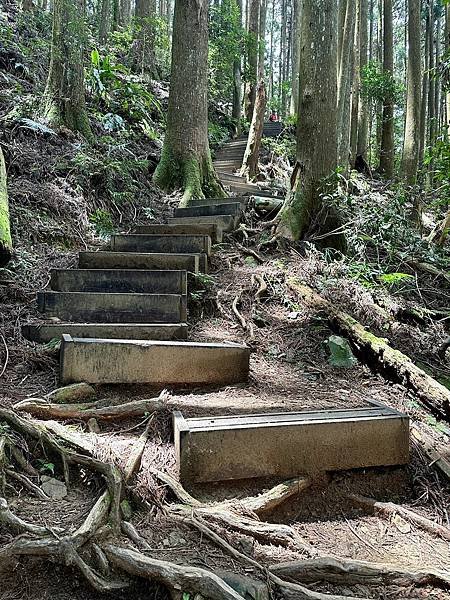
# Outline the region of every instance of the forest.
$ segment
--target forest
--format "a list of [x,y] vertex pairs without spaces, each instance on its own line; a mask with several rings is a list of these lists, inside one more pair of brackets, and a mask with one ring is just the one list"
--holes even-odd
[[154,599],[159,600],[273,600],[450,599],[450,0],[0,0],[0,600]]

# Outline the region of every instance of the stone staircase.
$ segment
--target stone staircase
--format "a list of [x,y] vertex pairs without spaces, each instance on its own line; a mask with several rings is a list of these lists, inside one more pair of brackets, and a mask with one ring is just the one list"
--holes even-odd
[[38,293],[38,307],[47,320],[43,323],[28,324],[23,327],[24,336],[33,341],[47,342],[55,338],[61,338],[60,367],[60,382],[68,383],[85,381],[91,383],[145,383],[157,385],[220,385],[244,382],[248,376],[250,350],[244,345],[188,342],[187,309],[188,273],[207,272],[213,242],[221,241],[224,231],[231,231],[239,223],[247,198],[196,201],[190,208],[175,209],[173,218],[165,225],[140,226],[135,233],[113,235],[109,251],[79,252],[79,268],[74,270],[60,269],[52,271],[48,289]]
[[[80,252],[78,268],[52,270],[48,289],[38,293],[38,307],[46,319],[43,323],[24,324],[23,333],[26,338],[41,343],[61,339],[60,380],[63,384],[76,382],[129,384],[146,383],[160,387],[181,386],[229,385],[244,382],[248,379],[250,351],[244,344],[222,343],[199,343],[188,340],[187,297],[190,274],[206,273],[213,244],[222,242],[224,232],[235,230],[250,200],[248,194],[267,195],[256,186],[240,182],[229,186],[242,195],[223,199],[213,198],[194,200],[188,208],[177,208],[168,223],[138,226],[133,233],[112,236],[109,251]],[[409,423],[408,416],[369,400],[366,408],[256,414],[187,418],[177,411],[173,416],[175,451],[182,484],[273,476],[289,477],[320,471],[403,464],[408,462]],[[229,143],[231,159],[215,165],[223,181],[234,181],[235,176],[225,170],[242,159],[245,143],[237,140]],[[265,135],[278,135],[280,124],[266,126]]]
[[[214,167],[223,185],[232,192],[241,195],[252,195],[270,197],[279,197],[271,191],[256,183],[248,183],[245,178],[236,173],[241,167],[247,143],[247,135],[242,135],[235,139],[228,142],[218,151],[214,161]],[[283,128],[281,122],[268,122],[264,124],[263,137],[277,137],[281,133]]]

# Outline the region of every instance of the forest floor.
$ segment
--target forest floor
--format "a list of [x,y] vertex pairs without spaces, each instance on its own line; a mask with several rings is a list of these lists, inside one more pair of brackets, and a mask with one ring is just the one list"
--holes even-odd
[[[292,245],[272,239],[266,220],[249,211],[244,227],[214,248],[210,275],[192,289],[189,299],[189,339],[246,342],[252,349],[250,378],[248,384],[221,389],[185,389],[157,390],[144,386],[97,386],[98,406],[111,406],[159,396],[168,408],[119,422],[99,419],[100,433],[88,432],[84,418],[66,420],[72,432],[77,432],[97,457],[124,468],[139,435],[151,421],[141,469],[131,488],[134,511],[129,518],[146,544],[143,552],[158,559],[236,573],[265,583],[269,574],[207,537],[189,522],[173,518],[175,491],[153,474],[155,469],[175,475],[170,407],[181,407],[185,416],[365,406],[372,399],[407,413],[414,427],[432,441],[434,448],[449,459],[450,424],[436,420],[410,388],[377,372],[360,355],[355,366],[345,369],[331,366],[327,342],[333,332],[323,311],[306,306],[287,284],[295,276],[389,342],[444,383],[449,383],[450,365],[438,350],[448,334],[450,285],[442,257],[431,251],[399,219],[402,209],[393,185],[359,177],[346,182],[348,257],[330,257],[307,243]],[[1,54],[0,115],[9,115],[0,134],[7,162],[14,257],[6,269],[0,270],[0,410],[27,398],[41,398],[58,386],[58,350],[54,343],[40,347],[23,339],[20,325],[39,318],[35,293],[46,286],[51,268],[76,266],[77,251],[101,246],[115,230],[128,231],[135,225],[163,221],[178,203],[178,197],[163,198],[150,181],[159,157],[161,142],[136,134],[136,123],[123,132],[106,133],[96,121],[96,146],[89,148],[69,132],[48,132],[20,115],[32,113],[46,78],[46,59],[36,40],[50,30],[47,21],[25,32],[30,54],[19,61],[33,68],[33,76],[13,70],[18,58],[7,51]],[[449,529],[450,485],[413,437],[408,467],[368,469],[330,474],[312,481],[310,486],[260,518],[261,522],[286,526],[278,536],[263,534],[256,536],[208,517],[208,525],[237,550],[264,566],[307,558],[312,554],[363,560],[409,570],[448,569],[450,559],[449,541],[397,513],[387,516],[359,506],[348,496],[355,494],[395,503]],[[36,558],[4,561],[1,552],[12,539],[9,529],[0,526],[0,600],[83,600],[106,596],[91,589],[74,567]],[[60,500],[39,500],[10,479],[5,492],[12,512],[30,522],[74,530],[85,518],[101,490],[99,478],[74,468],[68,495]],[[340,584],[317,576],[307,583],[310,590],[368,598],[450,598],[448,587],[427,581],[414,586],[410,577],[376,575],[370,584],[367,575]],[[257,523],[259,518],[245,508],[245,499],[271,488],[277,481],[255,481],[198,486],[190,491],[194,497],[210,505],[233,498],[234,514]],[[110,594],[117,598],[170,598],[167,589],[153,581]],[[62,477],[59,465],[41,452],[40,472]],[[264,170],[281,178],[274,156],[265,153]],[[24,452],[42,449],[40,444],[26,446],[23,437],[18,438]],[[438,265],[434,272],[417,269],[417,262]],[[258,295],[261,278],[268,289]],[[123,546],[129,545],[128,537],[117,538]],[[98,107],[91,100],[90,110],[97,115]],[[160,102],[168,95],[162,90]]]
[[[257,245],[264,239],[264,230],[244,242],[261,260],[242,250],[242,233],[238,232],[215,248],[210,277],[189,295],[190,340],[247,342],[252,348],[251,375],[248,384],[226,389],[163,390],[162,397],[180,407],[186,416],[366,406],[368,400],[376,400],[407,413],[418,428],[427,434],[444,453],[449,440],[449,429],[437,422],[420,404],[412,391],[389,381],[360,361],[348,370],[331,366],[326,340],[334,333],[321,313],[303,305],[286,284],[287,274],[313,285],[366,324],[373,332],[387,334],[372,294],[359,285],[327,274],[329,267],[317,252]],[[447,527],[450,502],[449,485],[434,469],[418,444],[412,442],[410,464],[404,468],[367,469],[334,474],[314,481],[312,485],[265,517],[269,522],[288,525],[321,554],[390,564],[410,570],[446,569],[450,563],[449,542],[396,515],[388,518],[356,505],[348,495],[357,494],[400,505]],[[76,255],[73,250],[62,253],[49,245],[30,244],[25,234],[16,247],[16,258],[0,283],[3,301],[1,334],[8,352],[1,355],[3,374],[0,403],[5,407],[28,397],[41,397],[57,386],[57,348],[36,346],[21,339],[20,324],[37,316],[34,294],[46,284],[50,267],[75,265]],[[171,415],[169,410],[152,415],[150,435],[134,490],[149,504],[133,513],[131,520],[148,545],[146,555],[176,563],[200,566],[215,571],[230,571],[261,580],[258,570],[231,556],[190,526],[173,520],[164,509],[164,503],[173,500],[172,492],[157,482],[150,472],[155,468],[174,475],[174,451],[171,435]],[[33,559],[14,564],[14,569],[3,573],[1,598],[96,598],[75,572],[68,579],[66,570],[56,565],[50,572]],[[19,494],[10,504],[11,510],[28,521],[43,523],[51,516],[53,526],[63,525],[71,529],[82,522],[98,494],[98,486],[93,479],[87,487],[82,480],[75,482],[64,500],[42,502],[18,487]],[[100,433],[85,433],[95,449],[95,455],[123,467],[149,417],[115,422],[99,421]],[[349,596],[377,598],[450,598],[450,593],[433,586],[408,587],[392,584],[339,584],[316,581],[309,585],[310,589]],[[219,532],[229,543],[264,566],[307,558],[301,550],[220,527]],[[413,357],[437,361],[437,348],[445,333],[432,323],[430,327],[398,322],[390,341],[405,353],[414,350]],[[189,492],[206,504],[256,495],[278,482],[261,480],[198,486]],[[97,386],[99,405],[109,406],[158,396],[161,392],[144,386]],[[263,278],[268,290],[258,297],[256,276]],[[254,215],[248,215],[248,229],[259,230]],[[69,423],[86,432],[83,420],[71,419]],[[247,324],[244,329],[233,308],[233,301]],[[164,597],[164,588],[154,588],[155,597]],[[129,592],[115,592],[116,597],[129,597]],[[7,543],[11,538],[1,533],[0,542]],[[163,218],[169,203],[157,218]],[[142,590],[136,589],[134,595],[138,599]],[[91,246],[94,237],[81,247]]]

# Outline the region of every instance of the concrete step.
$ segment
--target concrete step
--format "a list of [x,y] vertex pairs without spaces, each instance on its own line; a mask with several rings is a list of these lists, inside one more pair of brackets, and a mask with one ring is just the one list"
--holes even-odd
[[176,208],[174,211],[174,217],[188,217],[207,216],[226,215],[239,216],[242,211],[242,205],[239,203],[225,203],[210,205],[212,206],[204,205],[182,208]]
[[120,234],[111,236],[110,246],[113,251],[124,252],[140,252],[171,253],[175,254],[186,253],[203,253],[209,256],[211,252],[211,237],[203,235],[157,235],[135,234]]
[[229,232],[234,230],[238,224],[239,218],[231,215],[218,215],[214,216],[208,216],[186,217],[168,218],[169,224],[186,225],[212,223],[216,225],[224,232]]
[[50,289],[54,291],[65,292],[77,291],[82,292],[135,293],[187,294],[187,271],[175,271],[104,269],[51,269]]
[[189,483],[277,476],[286,478],[326,471],[343,470],[357,468],[406,464],[409,459],[409,420],[407,416],[389,408],[376,406],[368,408],[341,410],[195,418],[186,419],[178,412],[174,414],[174,431],[176,455],[182,483]]
[[22,326],[22,335],[28,340],[40,343],[46,343],[53,339],[60,339],[63,334],[68,334],[73,337],[82,338],[94,338],[140,340],[186,340],[188,336],[188,326],[184,323],[167,324],[127,323],[43,323],[35,324],[31,323]]
[[252,196],[231,196],[228,198],[214,198],[192,199],[191,198],[189,207],[202,206],[208,206],[226,203],[240,203],[243,209],[247,206],[252,199]]
[[216,224],[194,224],[179,225],[173,224],[155,224],[136,226],[133,233],[138,234],[147,234],[145,235],[157,234],[161,235],[166,234],[189,234],[210,236],[212,243],[220,243],[222,240],[222,231]]
[[[208,268],[208,257],[204,254],[178,254],[144,253],[118,252],[107,251],[105,252],[79,252],[79,267],[85,269],[114,269],[177,270],[185,270],[194,273],[207,272]],[[199,222],[198,219],[194,222]]]
[[144,383],[164,386],[169,385],[206,385],[210,384],[225,385],[246,381],[248,376],[250,350],[245,346],[234,344],[215,344],[184,342],[171,342],[89,339],[74,338],[64,334],[60,354],[60,375],[61,383],[81,382],[98,383]]
[[56,317],[64,321],[80,322],[117,323],[177,323],[186,321],[186,296],[178,294],[95,293],[87,292],[38,292],[38,307],[40,311],[49,317]]

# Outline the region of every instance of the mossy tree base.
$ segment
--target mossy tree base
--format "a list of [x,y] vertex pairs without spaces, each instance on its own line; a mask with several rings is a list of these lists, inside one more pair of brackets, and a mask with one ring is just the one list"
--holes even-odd
[[183,196],[180,203],[180,207],[184,207],[188,206],[192,198],[217,197],[225,197],[226,195],[222,185],[216,175],[209,152],[209,150],[206,156],[198,156],[192,155],[188,157],[178,156],[165,145],[162,154],[161,160],[154,174],[154,182],[162,189],[168,192],[179,190],[183,190]]

